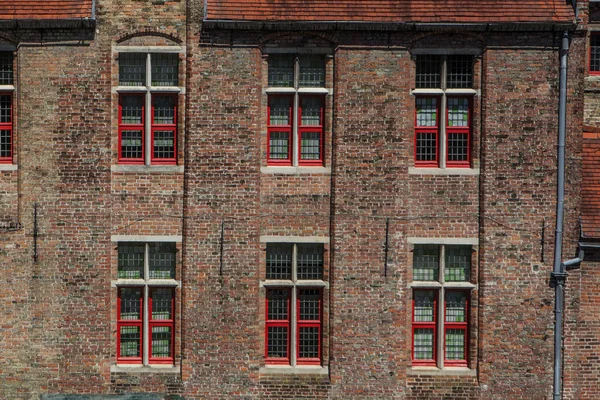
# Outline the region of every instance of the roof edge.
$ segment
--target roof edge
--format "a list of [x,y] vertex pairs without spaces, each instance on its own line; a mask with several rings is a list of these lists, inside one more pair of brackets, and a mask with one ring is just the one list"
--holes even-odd
[[96,18],[75,18],[73,19],[22,19],[0,20],[0,29],[16,29],[20,30],[33,29],[66,29],[64,28],[73,29],[94,29],[96,26]]
[[553,31],[576,30],[577,26],[576,22],[517,22],[495,23],[430,23],[408,22],[357,22],[337,21],[301,22],[293,21],[289,22],[281,21],[256,21],[234,20],[203,19],[203,29],[254,30],[353,30],[386,31],[431,30],[444,30],[453,31],[460,30],[483,31]]

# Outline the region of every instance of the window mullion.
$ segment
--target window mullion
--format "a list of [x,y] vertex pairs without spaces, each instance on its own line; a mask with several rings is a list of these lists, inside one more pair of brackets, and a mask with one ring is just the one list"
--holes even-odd
[[144,307],[143,318],[143,348],[142,352],[143,356],[143,364],[148,366],[149,360],[149,341],[150,339],[148,331],[149,327],[149,315],[150,317],[149,308],[149,289],[148,285],[149,273],[149,245],[148,243],[145,244],[144,259],[144,282],[145,282],[143,290],[144,291],[143,296]]
[[292,248],[292,281],[294,285],[291,291],[290,323],[290,329],[289,333],[290,337],[290,365],[295,367],[297,362],[297,311],[298,306],[297,301],[297,289],[296,285],[297,281],[297,246],[295,243]]
[[293,104],[292,127],[292,166],[298,166],[299,162],[299,140],[300,140],[299,136],[298,127],[299,121],[298,116],[299,104],[299,97],[298,93],[299,83],[299,58],[295,56],[294,63],[294,74],[293,83],[295,91],[294,96]]
[[146,67],[146,80],[145,84],[146,88],[145,101],[145,109],[144,118],[145,122],[144,126],[145,134],[144,138],[145,152],[144,156],[145,160],[145,165],[150,165],[152,150],[151,146],[152,142],[151,138],[152,134],[151,126],[152,122],[151,97],[150,89],[152,80],[151,73],[151,54],[147,52]]
[[442,285],[438,293],[438,322],[437,327],[438,331],[436,347],[437,345],[437,364],[439,368],[444,368],[445,348],[445,317],[446,309],[444,285],[445,281],[445,252],[446,250],[444,245],[440,245],[439,254],[439,281]]
[[446,159],[447,151],[446,146],[447,140],[446,135],[447,113],[447,98],[446,94],[447,84],[447,57],[443,55],[442,59],[441,74],[440,81],[441,79],[441,87],[444,93],[442,95],[440,107],[440,113],[439,130],[440,134],[439,141],[439,158],[440,156],[439,164],[441,168],[446,168]]

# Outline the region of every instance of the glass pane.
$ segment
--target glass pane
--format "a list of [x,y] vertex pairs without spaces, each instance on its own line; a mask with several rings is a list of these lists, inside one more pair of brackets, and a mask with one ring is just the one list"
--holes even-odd
[[300,327],[298,336],[299,342],[299,358],[319,358],[319,327]]
[[0,85],[13,85],[13,52],[0,52]]
[[290,138],[289,140],[290,133],[286,131],[276,132],[272,130],[269,134],[269,159],[277,159],[286,160],[290,158],[289,147]]
[[449,55],[447,58],[447,88],[472,88],[473,68],[473,56],[457,55]]
[[461,329],[447,329],[445,337],[445,358],[448,360],[465,360],[465,330]]
[[152,95],[153,111],[153,124],[175,124],[175,115],[176,103],[177,97],[173,96],[164,96]]
[[471,246],[446,246],[445,251],[445,280],[449,282],[456,281],[468,281],[470,277],[471,259],[472,249],[471,251]]
[[321,126],[322,124],[321,117],[322,119],[322,105],[323,97],[307,96],[300,97],[301,107],[301,126]]
[[149,279],[175,279],[176,249],[175,243],[150,243],[149,246],[150,250],[149,271]]
[[466,322],[466,300],[467,300],[465,292],[446,292],[446,305],[445,318],[446,322]]
[[469,122],[468,120],[469,116],[469,100],[466,98],[462,98],[450,97],[447,99],[448,105],[448,127],[469,127]]
[[414,346],[414,359],[421,360],[432,360],[433,358],[434,334],[434,330],[429,328],[419,328],[414,330],[414,336],[413,340]]
[[292,244],[282,243],[267,243],[266,266],[266,279],[281,279],[292,280]]
[[592,34],[590,40],[590,71],[595,72],[600,71],[600,34]]
[[121,305],[120,312],[120,320],[142,320],[141,311],[142,288],[120,288],[120,301]]
[[267,357],[283,358],[288,358],[288,327],[268,327],[267,331],[268,333],[268,339],[267,337],[268,344]]
[[441,88],[441,66],[442,64],[440,56],[423,55],[417,57],[416,68],[416,88]]
[[437,133],[417,133],[416,144],[416,161],[437,161]]
[[172,345],[171,343],[172,339],[171,327],[167,326],[153,326],[152,329],[152,352],[151,357],[156,358],[166,358],[171,357],[171,353]]
[[448,161],[463,161],[467,162],[469,160],[468,153],[468,134],[464,133],[448,133]]
[[413,255],[413,280],[418,281],[438,281],[439,265],[439,245],[415,245]]
[[268,85],[274,87],[293,87],[294,67],[294,56],[290,55],[281,55],[271,54],[268,59]]
[[12,117],[12,95],[0,95],[0,123],[11,123]]
[[136,326],[120,326],[120,357],[141,357],[140,346],[140,327]]
[[153,157],[156,159],[175,159],[175,131],[173,130],[164,131],[154,131],[153,135]]
[[158,289],[152,289],[151,292],[152,307],[151,314],[151,320],[173,320],[172,310],[173,312],[173,289],[169,288],[160,288]]
[[320,321],[321,299],[321,291],[318,289],[304,289],[298,291],[300,314],[298,318],[299,321]]
[[12,140],[11,135],[11,131],[9,130],[0,130],[0,157],[11,157]]
[[143,135],[141,130],[125,130],[121,132],[121,154],[122,158],[129,158],[138,159],[142,158],[142,139]]
[[287,126],[291,125],[291,103],[292,99],[291,97],[275,96],[269,96],[269,117],[270,115],[269,125],[278,125]]
[[178,66],[179,58],[178,54],[168,53],[153,53],[151,56],[151,86],[178,86]]
[[437,126],[437,98],[433,97],[416,97],[416,127],[433,127]]
[[435,291],[427,291],[419,290],[414,292],[414,322],[434,322],[435,318],[435,304],[434,300],[435,296]]
[[321,132],[302,132],[301,137],[301,149],[300,160],[321,160]]
[[290,294],[289,290],[285,289],[269,289],[267,292],[267,316],[268,320],[284,320],[284,321],[289,319],[289,308]]
[[121,124],[143,124],[143,113],[144,97],[137,95],[133,96],[121,95],[120,101],[121,103]]
[[119,85],[124,86],[146,86],[146,54],[140,53],[119,53]]
[[144,258],[145,246],[142,244],[119,244],[118,249],[118,278],[123,279],[143,279]]
[[298,251],[297,268],[297,280],[321,280],[323,277],[323,255],[324,251],[323,244],[297,244]]
[[299,56],[299,87],[325,87],[325,58],[321,55],[311,55],[309,56]]

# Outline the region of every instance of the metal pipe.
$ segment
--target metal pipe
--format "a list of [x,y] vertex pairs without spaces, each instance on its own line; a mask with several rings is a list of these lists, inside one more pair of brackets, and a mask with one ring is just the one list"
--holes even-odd
[[562,261],[563,224],[564,214],[564,193],[566,118],[567,82],[567,67],[569,44],[568,32],[564,31],[562,39],[560,55],[559,96],[558,141],[557,195],[556,214],[556,225],[554,249],[554,267],[551,276],[551,285],[555,287],[555,292],[554,363],[553,400],[560,400],[562,396],[562,384],[561,380],[562,370],[563,313],[564,287],[566,279],[565,265]]

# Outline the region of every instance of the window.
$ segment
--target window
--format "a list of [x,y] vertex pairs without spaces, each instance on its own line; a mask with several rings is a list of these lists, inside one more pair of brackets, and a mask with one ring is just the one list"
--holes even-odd
[[419,245],[414,246],[413,257],[413,278],[412,325],[412,366],[431,366],[444,367],[459,366],[468,367],[469,349],[469,314],[470,290],[475,286],[470,284],[472,246],[460,245]]
[[590,38],[590,42],[589,65],[589,71],[591,75],[600,75],[600,32],[592,32]]
[[0,163],[5,164],[11,164],[13,161],[13,149],[14,145],[13,124],[13,53],[8,51],[2,51],[0,54]]
[[118,243],[118,277],[117,286],[118,294],[117,317],[117,362],[123,364],[174,364],[175,306],[175,257],[176,249],[174,243]]
[[455,55],[442,56],[434,55],[421,55],[417,57],[416,68],[415,109],[415,139],[414,143],[415,167],[470,167],[471,162],[473,91],[473,56]]
[[265,355],[267,364],[302,365],[321,365],[322,356],[323,314],[323,289],[325,285],[323,278],[323,244],[293,243],[268,243],[266,250],[266,279],[263,284],[266,288]]
[[178,71],[179,65],[178,54],[172,53],[136,53],[122,52],[119,56],[119,139],[118,158],[120,163],[135,164],[177,164],[177,109],[179,88]]
[[324,162],[324,114],[326,89],[325,88],[325,58],[320,55],[303,55],[297,56],[286,54],[271,54],[268,60],[268,73],[267,142],[267,164],[275,166],[322,166]]

